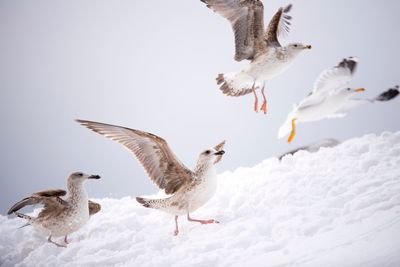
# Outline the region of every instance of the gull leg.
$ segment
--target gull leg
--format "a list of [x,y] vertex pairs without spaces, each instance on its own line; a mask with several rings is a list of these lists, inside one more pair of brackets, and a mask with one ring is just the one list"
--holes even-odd
[[64,241],[66,244],[70,244],[69,243],[67,239],[67,235],[65,235]]
[[296,131],[295,127],[295,123],[296,119],[292,119],[291,123],[292,125],[292,129],[287,141],[288,143],[292,143],[291,142],[293,139],[295,135]]
[[174,232],[174,236],[177,236],[179,232],[178,227],[178,216],[175,216],[175,225],[176,227]]
[[260,110],[264,112],[265,115],[267,112],[267,102],[266,97],[264,93],[265,85],[265,83],[264,83],[261,91],[262,93],[263,99],[263,103]]
[[258,112],[258,99],[255,89],[255,83],[254,81],[252,88],[253,93],[255,98],[254,103],[254,110],[257,114]]
[[59,247],[63,247],[66,248],[67,246],[66,245],[62,245],[55,242],[51,240],[51,234],[48,238],[48,242],[52,243],[53,244],[54,244]]
[[220,222],[213,219],[206,220],[192,219],[189,214],[188,212],[187,217],[188,221],[194,222],[198,222],[202,224],[209,224],[214,223],[218,223]]

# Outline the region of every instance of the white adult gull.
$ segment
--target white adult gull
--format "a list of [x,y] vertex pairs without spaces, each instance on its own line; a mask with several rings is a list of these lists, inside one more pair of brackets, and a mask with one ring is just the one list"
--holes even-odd
[[310,49],[311,45],[304,45],[300,43],[292,43],[283,47],[277,38],[289,32],[291,18],[288,14],[291,9],[292,5],[280,8],[272,18],[266,30],[264,28],[264,14],[262,1],[258,0],[200,0],[205,3],[209,8],[218,13],[230,22],[235,36],[235,54],[234,59],[237,61],[248,60],[251,62],[241,70],[237,72],[219,74],[216,79],[218,84],[223,93],[229,96],[242,96],[253,92],[255,98],[254,105],[254,110],[258,113],[258,98],[255,90],[261,88],[263,99],[261,109],[265,114],[267,111],[267,103],[264,91],[266,81],[270,80],[285,71],[299,54],[306,49]]
[[331,69],[326,70],[322,72],[315,82],[311,93],[296,105],[294,105],[293,109],[289,114],[285,122],[279,129],[278,138],[282,138],[289,133],[288,142],[290,143],[293,139],[296,132],[295,127],[297,122],[306,122],[317,121],[326,118],[338,118],[346,116],[347,112],[351,109],[366,103],[371,103],[377,101],[383,102],[388,101],[394,98],[398,95],[398,86],[392,88],[382,93],[373,99],[361,98],[354,97],[360,92],[364,92],[365,88],[352,88],[348,87],[357,66],[357,59],[353,57],[349,57],[344,59],[336,66]]
[[[88,175],[81,172],[75,172],[70,175],[67,182],[68,194],[65,199],[61,198],[66,195],[67,191],[61,189],[49,190],[34,193],[13,205],[8,212],[8,214],[15,213],[16,216],[27,220],[27,225],[32,225],[34,229],[45,234],[49,235],[48,242],[52,243],[60,247],[65,247],[69,243],[66,236],[78,230],[88,221],[90,216],[100,211],[101,207],[98,203],[88,200],[88,196],[84,188],[83,183],[88,179],[100,179],[99,175]],[[43,207],[37,217],[34,217],[17,212],[24,207],[42,203]],[[64,236],[65,245],[57,243],[52,240],[53,235],[55,237]]]
[[152,199],[137,197],[136,200],[145,207],[161,210],[175,215],[175,235],[179,234],[178,223],[178,216],[183,214],[187,215],[188,221],[197,222],[202,224],[219,223],[213,219],[206,220],[192,219],[190,214],[205,204],[215,193],[217,188],[216,171],[214,165],[220,161],[223,154],[225,153],[223,149],[225,142],[222,142],[213,148],[208,149],[204,151],[199,155],[196,167],[193,171],[184,166],[177,158],[169,147],[166,141],[160,137],[153,134],[138,130],[113,125],[90,121],[82,120],[76,120],[82,125],[100,134],[125,146],[137,159],[145,169],[150,179],[170,197],[158,199]]

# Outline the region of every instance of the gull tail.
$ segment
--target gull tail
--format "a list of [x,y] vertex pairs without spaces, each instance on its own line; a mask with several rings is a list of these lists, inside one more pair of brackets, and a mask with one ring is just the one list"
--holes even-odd
[[142,205],[143,206],[147,208],[160,209],[165,208],[168,200],[168,198],[166,199],[149,199],[140,197],[136,197],[136,201]]
[[218,85],[220,85],[220,89],[225,95],[232,96],[236,97],[241,96],[248,94],[252,92],[252,88],[254,83],[254,79],[250,76],[242,72],[231,72],[233,73],[218,74],[217,78],[216,79]]
[[143,206],[147,208],[151,208],[150,201],[150,199],[148,199],[140,197],[136,197],[136,201],[142,205]]

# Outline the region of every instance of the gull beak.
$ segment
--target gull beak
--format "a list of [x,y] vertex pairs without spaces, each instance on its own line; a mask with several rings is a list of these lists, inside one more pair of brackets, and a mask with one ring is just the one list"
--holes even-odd
[[353,91],[357,92],[363,92],[366,90],[363,88],[358,88]]
[[313,47],[310,45],[306,45],[305,44],[304,49],[311,49]]
[[221,150],[213,154],[216,155],[224,155],[225,153],[225,151],[223,150]]
[[102,178],[98,175],[91,175],[87,178],[90,179],[99,179]]

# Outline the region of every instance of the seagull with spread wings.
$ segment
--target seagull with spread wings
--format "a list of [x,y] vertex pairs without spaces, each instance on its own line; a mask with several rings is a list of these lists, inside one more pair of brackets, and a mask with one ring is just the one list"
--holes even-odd
[[294,105],[293,109],[289,114],[286,121],[279,129],[278,138],[282,138],[289,133],[288,142],[290,143],[293,139],[295,135],[295,126],[297,122],[308,122],[320,120],[326,118],[338,118],[346,116],[347,112],[351,109],[366,103],[372,103],[377,101],[382,102],[388,101],[396,97],[399,93],[399,88],[396,86],[382,93],[373,99],[361,98],[356,98],[357,93],[366,91],[364,88],[353,88],[347,87],[351,80],[356,69],[357,63],[357,59],[353,57],[343,59],[337,66],[330,69],[324,70],[317,79],[314,84],[312,92],[305,98],[296,105]]
[[205,220],[193,219],[190,214],[205,204],[215,194],[217,187],[216,171],[214,165],[220,161],[224,153],[223,149],[225,142],[222,142],[213,148],[208,149],[204,151],[199,155],[196,167],[193,171],[184,166],[174,154],[165,140],[160,137],[153,134],[138,130],[113,125],[90,121],[82,120],[76,120],[82,125],[93,131],[102,135],[121,144],[129,150],[143,166],[149,177],[157,186],[170,196],[166,198],[156,199],[152,199],[137,197],[136,200],[145,207],[162,210],[175,215],[175,235],[179,234],[178,223],[178,216],[183,214],[187,215],[188,221],[197,222],[202,224],[219,223],[213,219]]
[[[49,235],[48,242],[52,243],[60,247],[66,247],[66,245],[60,244],[53,241],[52,237],[64,236],[64,242],[68,245],[67,235],[72,233],[78,230],[88,221],[90,216],[100,211],[101,205],[89,200],[83,184],[87,179],[100,179],[99,175],[88,175],[81,172],[75,172],[70,175],[67,182],[68,194],[66,199],[61,198],[67,194],[67,191],[61,189],[49,190],[34,193],[13,205],[8,212],[8,214],[15,213],[16,216],[27,220],[27,225],[31,225],[38,231]],[[34,217],[17,212],[24,207],[41,203],[43,207],[37,217]]]
[[299,43],[291,43],[283,47],[277,38],[288,33],[291,25],[291,18],[288,14],[291,9],[292,5],[280,8],[272,18],[267,28],[264,30],[264,17],[263,4],[261,0],[201,0],[211,9],[227,19],[231,24],[234,33],[235,43],[235,54],[234,59],[237,61],[248,60],[251,62],[241,70],[237,72],[219,74],[216,79],[218,84],[223,93],[229,96],[242,96],[248,94],[253,93],[255,98],[254,109],[258,113],[258,98],[255,90],[261,88],[263,102],[260,109],[265,113],[267,112],[267,103],[264,91],[265,87],[265,82],[271,79],[285,71],[299,54],[306,49],[310,49],[311,45],[306,45]]

